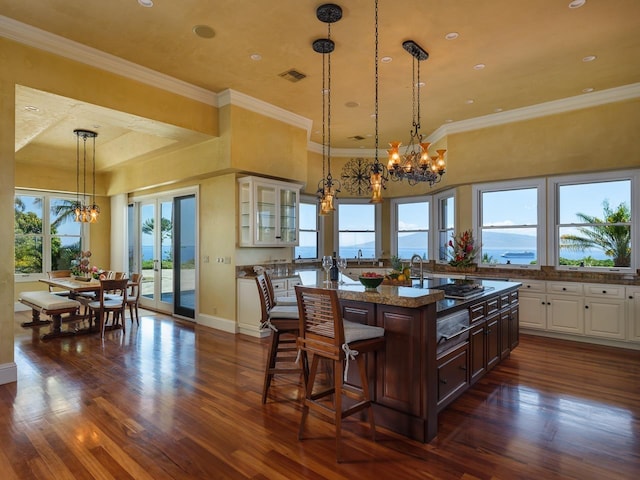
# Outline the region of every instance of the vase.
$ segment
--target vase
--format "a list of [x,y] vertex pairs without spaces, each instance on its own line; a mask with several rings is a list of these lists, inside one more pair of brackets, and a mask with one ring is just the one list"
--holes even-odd
[[469,265],[461,266],[446,265],[445,268],[447,272],[456,273],[473,273],[477,271],[477,264],[474,263]]

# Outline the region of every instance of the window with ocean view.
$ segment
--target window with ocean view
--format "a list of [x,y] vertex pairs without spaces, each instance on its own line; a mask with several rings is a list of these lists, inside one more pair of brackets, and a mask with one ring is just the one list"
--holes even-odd
[[376,225],[380,225],[380,204],[369,204],[367,200],[341,200],[338,204],[334,222],[337,222],[337,250],[339,256],[349,259],[361,258],[370,260],[378,258],[379,254],[380,232],[376,230]]
[[436,197],[437,206],[438,236],[437,245],[438,255],[437,260],[441,262],[449,262],[449,254],[448,241],[453,237],[455,226],[455,198],[450,192],[448,192]]
[[294,248],[294,259],[319,259],[320,237],[320,224],[318,214],[318,200],[314,197],[302,197],[299,206],[299,245]]
[[626,175],[622,172],[604,175],[591,175],[568,178],[562,178],[554,180],[556,205],[555,235],[554,239],[556,262],[558,268],[626,269],[632,267],[632,238],[634,211],[632,197],[633,175]]
[[418,197],[410,199],[395,199],[391,201],[392,209],[392,235],[396,235],[392,244],[393,254],[404,260],[408,260],[415,254],[419,255],[425,260],[429,258],[430,205],[430,201],[424,197]]
[[521,268],[525,266],[540,265],[544,260],[544,250],[538,247],[543,238],[545,221],[544,208],[545,191],[543,180],[526,182],[509,182],[474,186],[474,198],[478,203],[479,242],[481,246],[479,263],[486,265],[517,265]]

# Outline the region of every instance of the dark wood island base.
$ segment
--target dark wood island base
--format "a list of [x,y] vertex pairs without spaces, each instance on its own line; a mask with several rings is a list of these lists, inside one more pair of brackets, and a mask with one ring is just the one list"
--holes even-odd
[[[367,365],[377,424],[420,442],[429,442],[437,436],[437,415],[507,356],[518,344],[519,333],[518,314],[518,282],[480,281],[485,287],[484,293],[469,300],[441,300],[416,307],[408,307],[341,298],[344,319],[383,327],[385,331],[386,345],[384,350],[368,356]],[[455,325],[445,325],[455,320]],[[429,287],[437,286],[437,281]]]

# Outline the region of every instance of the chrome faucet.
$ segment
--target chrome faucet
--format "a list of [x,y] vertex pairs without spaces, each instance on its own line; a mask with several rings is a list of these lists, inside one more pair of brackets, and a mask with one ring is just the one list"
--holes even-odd
[[412,268],[415,260],[419,261],[420,270],[419,285],[420,288],[424,288],[423,266],[423,260],[421,256],[417,254],[415,254],[411,257],[410,264]]
[[358,249],[357,256],[357,261],[358,265],[360,265],[360,261],[362,257],[363,253],[362,255],[362,250],[360,249]]

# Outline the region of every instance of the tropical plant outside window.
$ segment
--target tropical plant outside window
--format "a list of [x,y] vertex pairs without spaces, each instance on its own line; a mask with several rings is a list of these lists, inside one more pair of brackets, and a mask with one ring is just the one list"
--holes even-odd
[[50,270],[63,270],[70,269],[73,261],[79,254],[81,250],[82,234],[82,224],[73,221],[74,206],[75,198],[45,193],[30,193],[16,192],[14,205],[15,259],[15,274],[41,274]]
[[619,180],[617,181],[597,182],[567,185],[559,185],[558,190],[559,219],[558,226],[558,265],[589,267],[631,267],[631,235],[631,180]]

